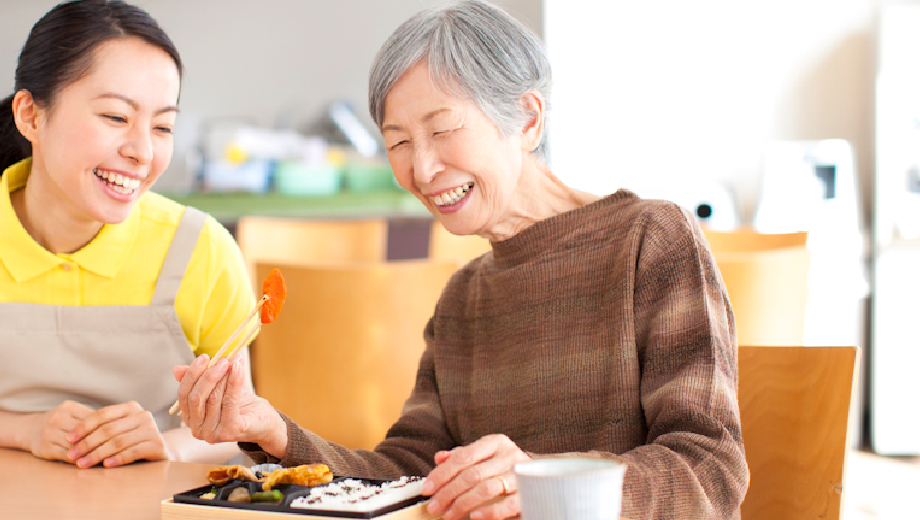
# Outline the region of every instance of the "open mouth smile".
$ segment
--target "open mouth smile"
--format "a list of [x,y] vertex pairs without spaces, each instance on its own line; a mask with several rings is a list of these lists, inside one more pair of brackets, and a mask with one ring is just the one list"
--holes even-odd
[[467,194],[473,186],[474,182],[468,182],[453,189],[429,198],[435,205],[440,207],[453,205],[461,201]]
[[140,186],[141,180],[132,178],[114,172],[110,172],[102,169],[94,168],[93,172],[97,177],[105,182],[109,188],[118,193],[127,195],[132,193]]

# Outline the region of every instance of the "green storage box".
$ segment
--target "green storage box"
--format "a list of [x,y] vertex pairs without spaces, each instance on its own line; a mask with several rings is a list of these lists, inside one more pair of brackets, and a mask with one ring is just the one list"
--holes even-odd
[[276,188],[279,193],[292,195],[319,196],[333,195],[340,190],[342,182],[342,175],[338,167],[330,164],[314,165],[295,162],[283,162],[278,164],[275,173]]
[[361,193],[387,191],[394,191],[399,188],[394,178],[393,173],[389,165],[385,164],[377,165],[370,165],[353,164],[345,166],[343,174],[345,187],[348,191]]

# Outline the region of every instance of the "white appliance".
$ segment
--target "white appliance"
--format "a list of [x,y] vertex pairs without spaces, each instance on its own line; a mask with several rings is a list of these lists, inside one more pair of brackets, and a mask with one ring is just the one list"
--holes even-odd
[[806,230],[814,230],[819,232],[850,233],[860,230],[859,208],[857,200],[853,149],[847,141],[836,139],[806,141],[772,141],[764,147],[761,195],[754,221],[754,227],[762,232],[773,233]]
[[880,454],[901,455],[920,455],[920,408],[916,405],[920,395],[920,334],[915,326],[920,318],[920,4],[890,4],[882,9],[880,18],[878,68],[876,91],[876,166],[874,247],[875,251],[872,323],[870,436],[873,450]]

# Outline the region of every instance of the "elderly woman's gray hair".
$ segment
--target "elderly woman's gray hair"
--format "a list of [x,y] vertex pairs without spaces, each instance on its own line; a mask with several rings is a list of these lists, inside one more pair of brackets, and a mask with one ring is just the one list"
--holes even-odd
[[540,92],[548,106],[551,83],[551,70],[543,43],[532,31],[500,8],[479,0],[466,0],[452,4],[425,10],[415,15],[396,29],[378,52],[372,65],[369,83],[369,104],[371,115],[379,128],[383,123],[386,98],[394,83],[422,59],[426,59],[433,84],[447,94],[471,99],[496,126],[502,136],[506,137],[520,131],[531,116],[521,105],[521,96],[532,89]]

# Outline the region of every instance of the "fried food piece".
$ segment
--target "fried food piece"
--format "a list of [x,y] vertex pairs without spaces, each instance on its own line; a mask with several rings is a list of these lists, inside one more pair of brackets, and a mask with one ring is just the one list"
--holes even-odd
[[210,483],[218,486],[222,486],[234,480],[249,481],[258,482],[259,480],[249,467],[241,465],[232,465],[230,466],[222,466],[209,470],[207,479]]
[[326,464],[310,464],[276,470],[268,474],[262,485],[264,491],[269,491],[274,486],[278,484],[291,484],[312,487],[331,482],[334,476]]

